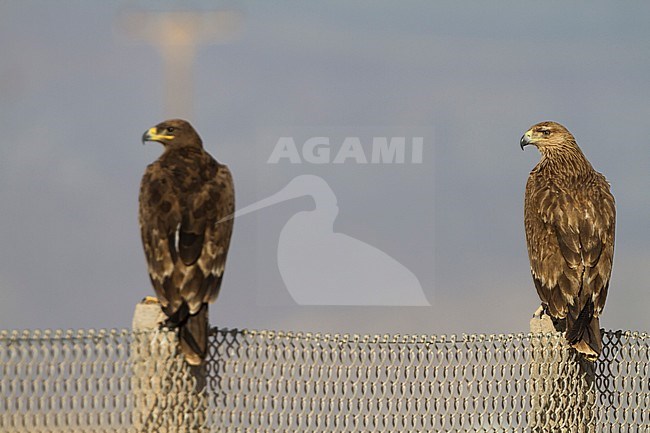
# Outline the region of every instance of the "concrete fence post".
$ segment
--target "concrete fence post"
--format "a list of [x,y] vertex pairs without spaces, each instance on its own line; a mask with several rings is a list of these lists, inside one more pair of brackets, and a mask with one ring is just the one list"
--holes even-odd
[[529,427],[533,433],[554,432],[586,433],[594,431],[595,375],[593,363],[587,361],[566,342],[563,333],[556,330],[550,317],[544,314],[535,317],[530,321],[531,347],[529,390],[531,401],[531,411],[529,415]]
[[132,422],[137,432],[176,433],[199,433],[207,431],[206,422],[208,403],[206,384],[206,365],[194,367],[187,364],[178,349],[178,337],[174,330],[160,329],[160,324],[166,319],[159,305],[146,300],[136,305],[132,323],[133,337],[130,356],[134,374],[131,379],[131,391],[133,395],[133,407]]

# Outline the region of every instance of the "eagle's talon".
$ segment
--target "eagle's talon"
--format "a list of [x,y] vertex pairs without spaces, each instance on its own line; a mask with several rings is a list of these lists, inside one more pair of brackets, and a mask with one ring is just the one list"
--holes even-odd
[[155,297],[150,296],[146,296],[142,299],[141,303],[147,305],[160,304],[159,300]]
[[167,329],[172,330],[178,328],[178,323],[173,322],[170,318],[167,318],[165,321],[161,322],[160,327],[161,325],[161,329]]
[[545,313],[545,309],[543,305],[539,305],[541,306],[534,312],[532,317],[540,320]]

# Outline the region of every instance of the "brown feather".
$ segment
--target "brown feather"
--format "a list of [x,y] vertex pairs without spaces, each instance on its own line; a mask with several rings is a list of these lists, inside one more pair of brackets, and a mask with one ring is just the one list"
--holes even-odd
[[191,365],[201,365],[207,354],[208,346],[208,333],[209,329],[208,316],[208,309],[207,304],[203,304],[200,310],[195,314],[188,317],[186,322],[183,326],[179,328],[179,333],[180,347],[185,356],[186,361]]
[[[170,120],[157,125],[153,137],[146,132],[142,140],[160,141],[165,147],[163,154],[147,168],[141,182],[139,205],[139,217],[142,240],[151,281],[157,296],[168,319],[168,325],[178,327],[182,350],[188,362],[194,365],[205,357],[207,343],[208,311],[207,304],[215,300],[220,289],[233,226],[233,219],[222,222],[217,222],[234,213],[234,189],[232,177],[227,167],[217,162],[203,149],[201,139],[189,123],[181,120]],[[199,330],[203,325],[207,329]]]
[[537,292],[550,315],[556,320],[566,319],[566,336],[569,342],[589,359],[596,359],[602,348],[598,319],[604,306],[613,263],[615,222],[615,203],[608,184],[604,176],[593,169],[568,130],[555,122],[542,122],[530,128],[522,139],[522,145],[534,144],[542,155],[541,160],[531,172],[526,185],[524,209],[524,221],[531,269]]

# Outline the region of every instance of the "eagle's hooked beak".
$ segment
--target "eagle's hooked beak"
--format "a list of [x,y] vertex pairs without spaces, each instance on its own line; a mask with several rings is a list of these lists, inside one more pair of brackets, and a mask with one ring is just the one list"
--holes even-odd
[[169,135],[159,134],[156,127],[152,127],[146,131],[142,136],[142,143],[144,144],[150,141],[161,142],[164,140],[170,140],[175,137]]
[[528,145],[532,143],[532,132],[533,131],[529,130],[521,137],[520,142],[520,147],[523,151],[524,150],[524,146]]
[[155,127],[152,127],[143,133],[142,138],[142,143],[143,145],[147,143],[145,142],[152,141],[153,141],[152,138],[156,133],[157,132]]

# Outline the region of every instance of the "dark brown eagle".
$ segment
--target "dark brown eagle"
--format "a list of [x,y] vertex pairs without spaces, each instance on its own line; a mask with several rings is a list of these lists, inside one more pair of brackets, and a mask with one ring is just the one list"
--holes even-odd
[[139,220],[143,245],[148,267],[148,272],[157,297],[168,320],[164,325],[178,329],[181,350],[190,365],[200,365],[207,355],[208,333],[208,304],[216,298],[220,289],[233,226],[233,218],[227,218],[234,213],[234,190],[232,177],[228,167],[216,161],[203,148],[201,139],[189,122],[179,119],[165,121],[147,130],[142,137],[142,142],[153,141],[161,143],[164,147],[164,152],[158,159],[147,167],[141,182],[139,201]]
[[532,276],[544,310],[553,320],[559,330],[563,330],[569,343],[589,360],[596,360],[602,349],[599,318],[605,304],[613,262],[615,229],[615,202],[606,178],[594,169],[579,148],[573,135],[563,126],[554,122],[541,122],[531,127],[521,138],[520,146],[535,145],[541,153],[541,160],[531,172],[526,185],[524,212],[525,229]]

